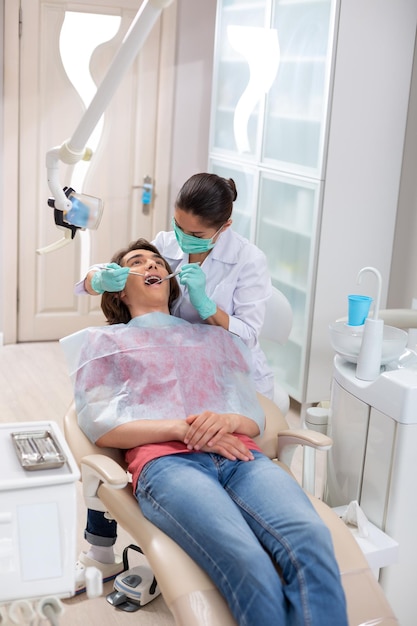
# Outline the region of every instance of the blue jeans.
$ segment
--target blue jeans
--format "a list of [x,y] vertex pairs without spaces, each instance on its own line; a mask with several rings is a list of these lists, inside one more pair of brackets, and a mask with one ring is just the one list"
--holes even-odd
[[206,453],[176,454],[155,459],[145,466],[139,478],[136,495],[143,514],[177,543],[205,570],[225,598],[239,626],[254,626],[270,624],[293,626],[347,626],[345,599],[329,532],[298,483],[282,469],[261,453],[254,452],[255,460],[250,462],[230,461],[219,455]]
[[109,520],[105,515],[105,513],[88,509],[87,514],[87,522],[84,534],[85,539],[92,545],[107,547],[113,546],[115,544],[117,537],[117,524],[115,520]]

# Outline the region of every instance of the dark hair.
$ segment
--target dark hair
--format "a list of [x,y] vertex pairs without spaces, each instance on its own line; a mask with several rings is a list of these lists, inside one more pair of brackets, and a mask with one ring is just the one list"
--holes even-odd
[[[104,292],[101,299],[101,308],[109,324],[126,323],[130,321],[131,317],[129,310],[120,297],[120,292]],[[141,238],[136,241],[132,242],[125,248],[120,250],[113,255],[111,262],[122,265],[124,256],[132,251],[141,249],[150,251],[156,254],[163,260],[168,273],[172,273],[171,267],[161,255],[158,249],[145,239]],[[170,279],[170,292],[168,302],[169,310],[173,303],[180,295],[180,289],[177,281],[174,277]]]
[[213,227],[219,227],[225,223],[230,217],[232,213],[233,203],[237,197],[237,191],[233,178],[225,179],[215,174],[205,173],[199,173],[190,177],[184,184],[180,190],[176,199],[175,206],[179,209],[197,216],[208,226]]

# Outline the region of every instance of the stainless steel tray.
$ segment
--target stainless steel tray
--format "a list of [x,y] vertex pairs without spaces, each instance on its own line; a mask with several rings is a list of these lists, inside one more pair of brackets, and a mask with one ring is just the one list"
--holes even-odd
[[52,469],[61,467],[67,460],[61,449],[59,444],[52,433],[46,430],[35,431],[19,432],[11,433],[12,438],[18,458],[22,467],[26,470]]

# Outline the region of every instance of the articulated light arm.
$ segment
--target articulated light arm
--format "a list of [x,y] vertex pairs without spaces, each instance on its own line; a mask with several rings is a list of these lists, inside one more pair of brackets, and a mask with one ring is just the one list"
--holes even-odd
[[[48,185],[55,201],[55,208],[64,213],[68,212],[72,206],[72,202],[65,194],[59,180],[59,162],[74,164],[81,160],[89,160],[92,155],[91,150],[85,147],[90,136],[112,98],[124,75],[140,50],[163,9],[169,6],[173,0],[144,0],[124,39],[95,95],[80,121],[71,138],[60,146],[50,149],[46,155],[46,161]],[[40,255],[55,250],[69,243],[73,236],[69,230],[62,239],[44,248],[37,250]]]

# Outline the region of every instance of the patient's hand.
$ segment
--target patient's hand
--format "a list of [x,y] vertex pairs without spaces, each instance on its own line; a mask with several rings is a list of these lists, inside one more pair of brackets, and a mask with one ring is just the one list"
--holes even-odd
[[225,434],[236,432],[239,421],[237,414],[227,413],[218,414],[210,411],[205,411],[202,413],[188,416],[186,422],[190,425],[183,441],[189,449],[199,450],[208,445],[211,449]]
[[259,428],[255,421],[242,415],[233,413],[216,413],[209,411],[205,411],[199,414],[187,416],[186,423],[190,425],[183,441],[189,449],[200,450],[207,446],[209,451],[214,451],[214,446],[227,434],[238,433],[253,437],[259,435]]
[[255,459],[252,453],[243,442],[232,434],[229,433],[225,435],[213,445],[200,448],[205,452],[209,452],[219,454],[230,460],[250,461]]

